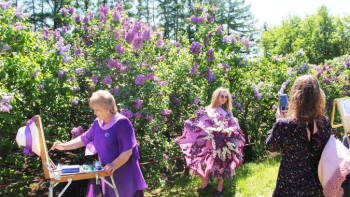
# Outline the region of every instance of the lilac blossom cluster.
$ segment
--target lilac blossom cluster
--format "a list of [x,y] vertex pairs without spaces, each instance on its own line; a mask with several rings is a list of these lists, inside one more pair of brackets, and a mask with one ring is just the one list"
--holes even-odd
[[172,113],[172,110],[168,109],[164,109],[166,110],[162,110],[161,114],[164,116],[166,116]]
[[121,114],[130,119],[133,115],[133,114],[130,110],[124,109],[122,109],[121,112]]
[[195,41],[195,42],[192,43],[189,49],[191,49],[189,50],[195,54],[199,54],[201,51],[202,45],[199,43]]
[[63,56],[63,62],[66,63],[70,62],[73,58],[69,57],[68,56],[66,53],[69,52],[71,46],[70,44],[66,45],[64,45],[63,40],[63,39],[64,38],[60,37],[58,42],[56,46],[56,48],[60,55]]
[[133,102],[135,103],[134,106],[135,109],[139,109],[142,108],[143,100],[142,100],[139,98],[138,98]]
[[6,1],[8,2],[1,0],[0,3],[0,8],[3,10],[8,9],[12,4],[12,2],[10,1]]
[[71,136],[73,140],[75,138],[78,137],[84,133],[84,129],[80,126],[76,127],[74,127],[71,131]]
[[11,109],[12,111],[12,106],[8,103],[13,100],[13,96],[2,96],[2,98],[0,104],[0,112],[10,112]]
[[286,89],[288,84],[289,84],[290,80],[291,79],[287,79],[286,81],[282,83],[281,87],[278,93],[281,94],[283,94],[285,90]]
[[257,86],[254,82],[252,86],[252,88],[255,96],[259,101],[262,97],[262,93],[259,92],[259,90],[263,84],[263,82],[260,82]]

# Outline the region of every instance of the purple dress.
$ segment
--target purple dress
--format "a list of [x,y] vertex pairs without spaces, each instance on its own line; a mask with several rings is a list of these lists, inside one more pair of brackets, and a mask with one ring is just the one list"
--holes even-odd
[[195,112],[195,116],[185,121],[183,135],[177,138],[175,142],[179,143],[186,160],[187,166],[193,170],[195,174],[199,174],[205,176],[210,173],[212,178],[232,178],[234,171],[243,161],[243,157],[242,153],[245,141],[244,135],[238,124],[234,119],[231,112],[224,111],[221,107],[213,108],[208,107],[206,108],[201,108]]
[[[91,148],[91,142],[93,146],[91,150],[97,152],[101,163],[105,165],[112,162],[122,153],[132,148],[132,154],[130,158],[126,163],[116,170],[113,173],[115,183],[120,197],[132,197],[136,191],[146,189],[147,187],[141,171],[138,160],[139,160],[139,154],[134,131],[132,124],[126,117],[118,113],[108,124],[104,125],[100,119],[96,118],[89,130],[80,137],[87,147],[87,148]],[[110,197],[115,196],[114,190],[102,181],[102,190],[104,195]],[[110,182],[110,178],[106,176],[106,180]]]

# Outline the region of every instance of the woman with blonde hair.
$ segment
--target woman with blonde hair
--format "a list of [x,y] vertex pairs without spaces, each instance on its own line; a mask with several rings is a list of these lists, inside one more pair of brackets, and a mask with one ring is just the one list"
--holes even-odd
[[268,134],[266,142],[267,149],[272,152],[279,151],[283,154],[277,181],[273,196],[323,196],[322,187],[318,177],[318,164],[323,150],[330,136],[332,130],[331,125],[328,119],[325,115],[325,95],[316,78],[311,75],[305,75],[297,78],[292,86],[289,98],[290,101],[287,114],[282,114],[277,110],[277,120],[272,129]]
[[[104,167],[104,171],[113,173],[114,180],[120,197],[139,197],[143,196],[143,190],[147,188],[146,184],[139,166],[139,154],[133,126],[129,119],[117,112],[117,109],[114,97],[107,91],[103,90],[98,90],[92,94],[89,104],[97,117],[88,131],[76,138],[66,143],[58,142],[54,143],[51,149],[64,150],[71,150],[86,146],[88,151],[94,153],[98,153],[99,159]],[[102,194],[109,197],[116,196],[114,190],[103,182],[102,183]],[[90,186],[90,190],[88,192],[88,196],[94,196],[93,187]],[[107,181],[110,181],[108,177],[106,177]]]
[[205,108],[202,107],[195,112],[195,116],[185,121],[183,135],[177,138],[175,142],[179,143],[186,160],[187,166],[193,171],[195,175],[199,175],[201,179],[201,186],[196,190],[199,192],[207,191],[210,187],[209,181],[209,177],[218,179],[218,184],[213,194],[217,196],[223,195],[223,178],[232,178],[234,174],[234,170],[243,162],[243,157],[242,153],[245,141],[244,135],[238,124],[238,120],[232,116],[232,103],[231,96],[228,89],[220,87],[213,92],[211,104]]

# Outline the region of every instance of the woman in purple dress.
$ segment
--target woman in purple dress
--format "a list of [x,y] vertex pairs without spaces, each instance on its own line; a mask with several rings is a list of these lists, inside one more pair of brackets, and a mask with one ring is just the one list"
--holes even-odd
[[268,151],[280,151],[282,154],[282,160],[280,166],[276,185],[273,196],[277,197],[296,196],[323,196],[322,187],[318,177],[318,165],[323,150],[330,136],[332,130],[331,125],[325,114],[325,95],[316,78],[310,75],[306,75],[297,78],[292,87],[290,94],[290,102],[288,108],[287,117],[283,118],[284,114],[277,113],[277,120],[272,129],[268,134],[266,144]]
[[201,187],[197,189],[198,192],[205,191],[210,187],[209,182],[209,177],[211,174],[211,178],[218,178],[218,184],[214,194],[215,196],[219,196],[223,194],[223,178],[232,178],[234,171],[243,161],[243,157],[242,153],[245,141],[244,135],[239,126],[238,121],[232,114],[232,106],[230,94],[228,90],[220,87],[213,92],[211,104],[205,108],[201,108],[195,112],[194,117],[191,118],[185,121],[183,135],[174,140],[180,145],[186,160],[187,166],[193,170],[194,174],[199,175],[201,179]]
[[[90,129],[80,136],[68,142],[62,143],[57,141],[52,147],[52,149],[65,150],[70,150],[79,148],[85,146],[91,151],[98,154],[100,161],[104,167],[104,171],[113,173],[114,180],[120,197],[136,197],[143,196],[143,190],[147,188],[139,164],[139,153],[132,123],[124,116],[116,111],[117,109],[114,98],[108,91],[98,90],[92,94],[89,104],[97,117],[90,128]],[[115,196],[114,190],[103,182],[102,183],[102,191],[104,195],[110,197]],[[107,181],[111,180],[107,177]]]

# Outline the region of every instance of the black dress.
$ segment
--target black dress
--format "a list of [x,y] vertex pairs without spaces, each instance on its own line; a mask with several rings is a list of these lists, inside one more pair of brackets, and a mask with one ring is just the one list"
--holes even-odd
[[[323,196],[323,190],[318,177],[318,164],[323,150],[330,136],[332,128],[328,119],[324,117],[317,126],[318,132],[311,135],[310,142],[308,139],[306,125],[298,127],[297,123],[288,119],[279,119],[274,125],[272,129],[268,134],[266,142],[267,149],[272,152],[279,151],[282,153],[282,158],[275,190],[274,191],[273,196],[277,197],[280,196],[286,197],[287,196]],[[310,130],[312,134],[314,130]]]

